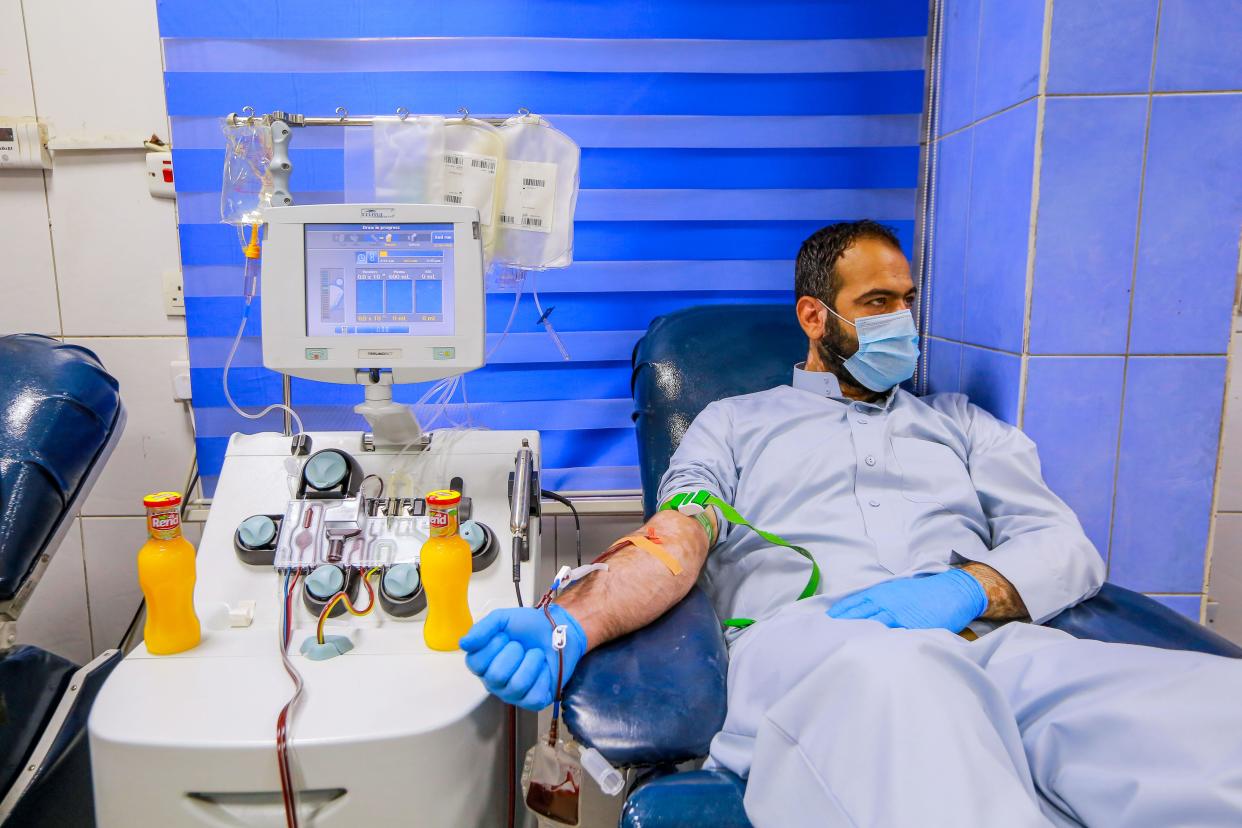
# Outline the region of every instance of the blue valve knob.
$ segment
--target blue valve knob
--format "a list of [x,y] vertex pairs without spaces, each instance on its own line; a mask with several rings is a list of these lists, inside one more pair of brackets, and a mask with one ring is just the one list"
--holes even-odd
[[271,543],[276,534],[275,522],[269,517],[265,515],[254,515],[243,520],[238,528],[238,535],[241,543],[250,549],[259,549]]
[[407,563],[401,563],[390,568],[383,577],[382,586],[384,590],[393,600],[402,601],[415,594],[420,586],[420,576],[416,565]]
[[323,491],[338,485],[343,481],[348,473],[349,467],[347,462],[341,454],[333,450],[324,450],[311,457],[306,464],[303,474],[305,479],[310,486],[316,490]]
[[344,575],[339,567],[330,564],[318,566],[306,579],[305,586],[311,596],[321,601],[326,601],[343,589],[344,585]]
[[459,528],[459,535],[468,542],[472,554],[477,552],[483,547],[487,539],[485,529],[474,520],[462,522]]

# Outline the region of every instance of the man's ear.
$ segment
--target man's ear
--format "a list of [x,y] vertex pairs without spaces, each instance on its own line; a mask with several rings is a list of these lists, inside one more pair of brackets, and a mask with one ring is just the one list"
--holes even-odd
[[820,302],[811,296],[803,296],[797,300],[795,310],[800,325],[807,337],[813,341],[819,341],[825,333],[824,319],[826,314]]

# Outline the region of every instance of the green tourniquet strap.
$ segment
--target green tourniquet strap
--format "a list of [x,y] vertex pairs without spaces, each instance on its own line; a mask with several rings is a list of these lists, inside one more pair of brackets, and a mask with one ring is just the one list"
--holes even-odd
[[[811,563],[811,573],[807,584],[796,600],[808,598],[816,593],[820,580],[820,571],[814,557],[805,549],[789,542],[777,535],[760,529],[751,524],[732,506],[704,489],[691,494],[683,492],[673,496],[660,507],[660,511],[669,510],[678,510],[687,504],[704,508],[714,505],[725,519],[733,524],[749,528],[765,540],[775,545],[792,549]],[[723,622],[724,627],[745,628],[755,623],[753,619],[732,618]]]

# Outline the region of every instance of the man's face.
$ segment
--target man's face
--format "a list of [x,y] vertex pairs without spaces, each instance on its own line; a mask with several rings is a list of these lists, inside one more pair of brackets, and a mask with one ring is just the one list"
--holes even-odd
[[[839,259],[836,266],[840,281],[834,309],[841,317],[852,322],[861,317],[891,313],[912,308],[916,300],[916,292],[905,255],[881,239],[863,238],[851,245]],[[837,373],[845,370],[840,364],[859,349],[856,328],[827,312],[822,305],[815,303],[822,320],[822,334],[816,343],[821,359]]]

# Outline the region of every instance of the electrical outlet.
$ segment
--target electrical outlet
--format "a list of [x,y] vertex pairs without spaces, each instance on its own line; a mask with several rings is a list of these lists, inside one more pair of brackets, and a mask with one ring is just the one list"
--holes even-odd
[[167,316],[185,316],[184,290],[181,270],[166,270],[163,275],[163,292],[165,312]]
[[175,199],[174,171],[171,151],[153,151],[146,154],[146,167],[149,190],[152,196],[159,198]]

